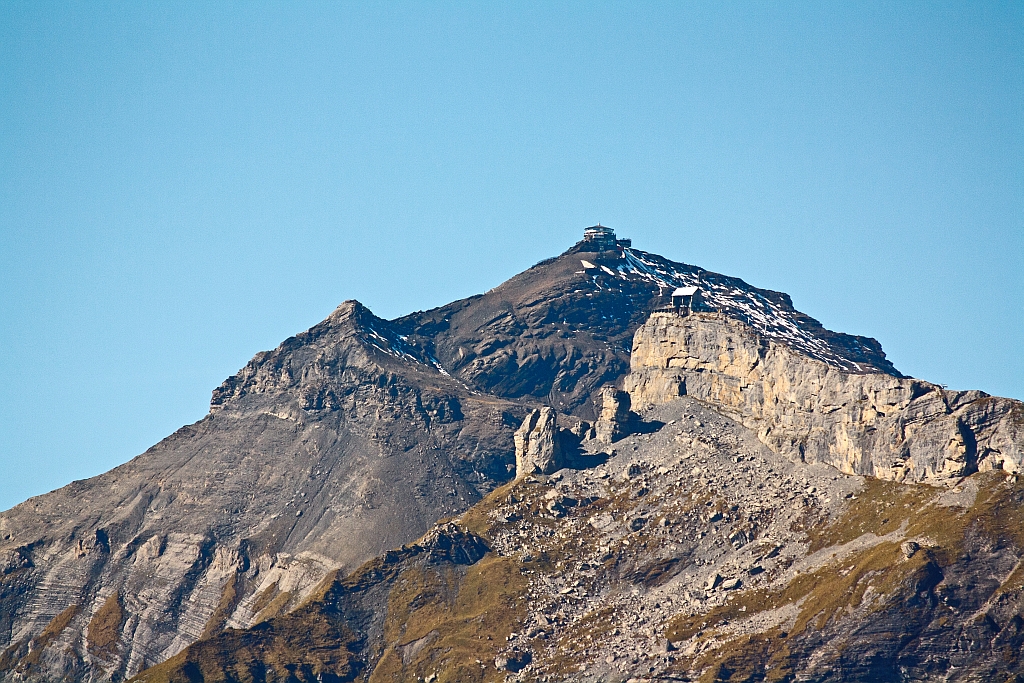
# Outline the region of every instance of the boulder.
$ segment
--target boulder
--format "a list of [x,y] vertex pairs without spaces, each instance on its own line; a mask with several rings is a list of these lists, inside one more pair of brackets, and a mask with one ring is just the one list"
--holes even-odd
[[503,670],[515,673],[520,671],[528,665],[532,660],[532,656],[529,651],[525,651],[513,650],[513,651],[504,653],[497,656],[494,663],[497,670]]

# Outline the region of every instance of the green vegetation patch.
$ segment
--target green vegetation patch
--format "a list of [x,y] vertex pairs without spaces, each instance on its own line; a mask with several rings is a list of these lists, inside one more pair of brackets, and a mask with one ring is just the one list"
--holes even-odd
[[466,512],[462,517],[460,521],[463,528],[484,538],[490,540],[490,534],[493,523],[490,517],[491,513],[501,506],[507,504],[509,496],[514,494],[517,489],[521,489],[527,485],[522,482],[513,481],[495,489]]
[[[866,605],[871,612],[886,609],[929,576],[937,576],[942,566],[961,556],[968,533],[980,536],[991,546],[1012,547],[1020,554],[1024,549],[1024,485],[1007,483],[1002,472],[977,474],[979,495],[971,508],[942,505],[937,500],[946,490],[927,486],[901,484],[869,479],[863,492],[836,521],[806,531],[814,551],[849,543],[869,532],[879,537],[904,528],[906,537],[928,539],[927,546],[906,559],[898,540],[877,542],[824,567],[795,576],[786,586],[755,589],[735,594],[729,602],[700,615],[681,615],[670,622],[666,635],[672,641],[684,641],[694,638],[714,645],[693,659],[681,658],[680,664],[702,672],[701,681],[744,681],[763,676],[765,680],[784,680],[790,670],[789,639],[805,632],[834,628],[846,613]],[[792,604],[800,610],[786,639],[777,628],[761,634],[732,636],[728,627],[731,622]],[[1019,565],[996,593],[1024,590],[1024,566]],[[755,675],[753,667],[759,661],[764,668]]]
[[850,542],[869,532],[881,536],[899,530],[904,522],[910,520],[941,491],[931,486],[906,484],[867,478],[865,482],[865,487],[855,499],[850,501],[846,510],[840,518],[829,524],[808,528],[806,532],[810,542],[810,552]]
[[717,683],[722,682],[737,683],[762,680],[771,681],[785,680],[789,673],[789,669],[776,667],[767,671],[765,664],[769,659],[771,650],[779,641],[770,635],[756,634],[742,636],[729,641],[727,645],[719,650],[725,654],[702,666],[703,672],[699,679],[699,683]]

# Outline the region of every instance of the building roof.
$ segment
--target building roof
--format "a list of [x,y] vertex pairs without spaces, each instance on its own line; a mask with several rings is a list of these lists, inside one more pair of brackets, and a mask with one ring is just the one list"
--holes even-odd
[[680,287],[675,289],[672,293],[672,297],[679,296],[693,296],[697,291],[699,287],[693,286],[689,286],[685,287]]

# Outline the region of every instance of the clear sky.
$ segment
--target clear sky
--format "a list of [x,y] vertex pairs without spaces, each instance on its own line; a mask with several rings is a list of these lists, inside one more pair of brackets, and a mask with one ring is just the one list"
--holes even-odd
[[835,330],[877,337],[901,372],[957,387],[1024,399],[1024,2],[781,3],[337,3],[3,2],[0,8],[0,509],[125,461],[206,411],[211,390],[253,356],[321,320],[341,301],[355,297],[386,318],[480,292],[577,241],[583,227],[601,221],[646,250],[790,293],[797,307]]

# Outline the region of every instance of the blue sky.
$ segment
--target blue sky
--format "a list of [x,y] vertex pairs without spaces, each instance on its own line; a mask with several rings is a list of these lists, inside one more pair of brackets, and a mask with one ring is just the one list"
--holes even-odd
[[258,352],[317,322],[343,300],[356,298],[386,318],[479,292],[576,242],[583,227],[601,220],[644,249],[792,294],[796,306],[836,330],[876,337],[902,372],[949,385],[1024,399],[1024,3],[136,3],[0,2],[0,412],[0,508],[124,462],[181,426],[205,415],[211,390]]

